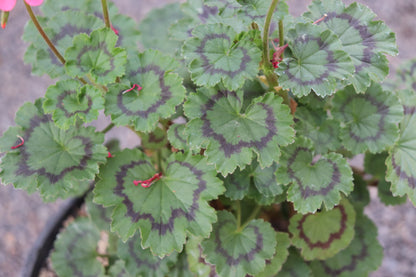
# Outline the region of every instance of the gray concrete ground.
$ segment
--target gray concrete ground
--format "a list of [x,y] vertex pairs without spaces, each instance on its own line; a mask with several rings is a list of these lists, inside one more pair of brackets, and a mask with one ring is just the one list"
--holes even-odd
[[[51,204],[43,204],[38,195],[27,195],[26,192],[16,190],[9,186],[0,186],[0,277],[18,276],[28,252],[47,221],[62,205],[63,201]],[[14,124],[14,114],[25,101],[32,101],[43,95],[47,87],[52,81],[47,77],[38,77],[30,75],[30,66],[23,64],[22,59],[26,45],[20,38],[22,34],[24,22],[28,19],[22,1],[18,1],[17,7],[12,12],[6,30],[0,30],[0,135],[10,126]],[[409,203],[396,207],[386,207],[379,202],[374,191],[372,191],[372,201],[366,211],[379,228],[379,238],[385,249],[385,256],[382,267],[370,275],[374,277],[401,276],[416,276],[416,268],[414,254],[416,250],[416,240],[413,236],[416,230],[416,209]],[[415,27],[416,13],[416,0],[367,0],[362,2],[369,6],[397,33],[397,37],[400,55],[390,59],[395,69],[399,62],[413,57],[416,43],[416,31]],[[138,21],[152,8],[174,0],[148,0],[144,1],[130,0],[117,0],[117,4],[123,12],[127,13]],[[305,10],[308,0],[287,0],[291,6],[291,13],[298,15]],[[112,135],[121,131],[116,129]]]

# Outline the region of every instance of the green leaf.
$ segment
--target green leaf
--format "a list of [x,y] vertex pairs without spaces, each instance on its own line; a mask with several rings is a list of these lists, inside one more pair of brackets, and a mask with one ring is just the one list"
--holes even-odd
[[160,128],[156,126],[155,130],[150,133],[140,133],[141,142],[141,146],[147,149],[151,149],[155,150],[163,148],[167,143],[167,139],[166,132]]
[[[239,19],[243,20],[243,24],[246,26],[250,26],[253,21],[257,24],[261,32],[263,32],[263,27],[266,17],[268,11],[270,6],[270,2],[262,0],[237,0],[242,6],[238,11],[238,15]],[[276,7],[272,17],[269,33],[273,33],[274,31],[278,30],[278,22],[285,16],[289,14],[289,10],[288,6],[285,1],[279,1]]]
[[123,260],[118,260],[109,268],[109,272],[108,272],[110,277],[132,277],[126,270],[126,266]]
[[187,258],[187,255],[185,251],[182,251],[182,252],[178,254],[178,261],[173,265],[171,265],[169,273],[167,276],[172,277],[194,277],[194,276],[190,270]]
[[334,209],[306,215],[298,214],[294,215],[290,220],[289,231],[292,235],[292,244],[301,249],[301,254],[305,260],[311,260],[315,259],[324,260],[330,258],[349,245],[354,236],[354,227],[356,214],[352,205],[344,198],[337,207],[336,205]]
[[373,153],[381,152],[393,144],[397,140],[399,133],[397,125],[403,119],[403,109],[397,97],[393,94],[387,91],[383,91],[380,85],[373,83],[364,94],[357,94],[354,88],[350,86],[339,92],[334,96],[333,105],[331,112],[336,119],[345,123],[345,127],[341,131],[341,136],[344,147],[354,154],[362,153],[367,150]]
[[52,264],[54,269],[59,276],[83,276],[87,277],[98,276],[105,276],[103,264],[97,259],[98,255],[96,248],[99,240],[100,240],[100,232],[87,218],[79,218],[72,223],[62,232],[58,236],[54,244],[54,250],[51,256]]
[[386,166],[385,162],[388,156],[388,152],[382,152],[377,154],[367,153],[365,154],[364,163],[364,170],[365,172],[370,174],[377,178],[382,179],[384,179],[386,174]]
[[314,212],[321,207],[322,202],[327,209],[331,209],[341,201],[341,192],[347,195],[353,190],[352,175],[352,171],[347,162],[339,153],[329,153],[324,155],[316,154],[312,149],[310,141],[300,137],[296,142],[285,149],[279,162],[281,166],[277,169],[276,175],[278,181],[284,184],[291,183],[288,193],[288,200],[293,202],[295,210],[303,214],[310,212]]
[[404,89],[409,89],[415,91],[416,91],[416,59],[411,59],[413,60],[408,61],[401,65],[399,69],[397,70],[397,74],[400,78],[401,79],[395,81],[400,83],[400,85],[403,85]]
[[150,48],[159,50],[166,53],[169,53],[173,56],[181,47],[182,43],[176,40],[169,35],[168,28],[170,25],[184,17],[184,13],[181,11],[179,3],[173,3],[163,6],[162,8],[156,9],[151,10],[144,19],[140,22],[139,27],[140,32],[141,30],[141,38],[140,43],[146,48]]
[[182,49],[182,55],[188,64],[192,79],[198,86],[214,86],[222,81],[225,87],[231,90],[235,90],[243,86],[245,80],[255,78],[259,69],[258,65],[261,58],[261,51],[257,46],[252,37],[257,35],[253,32],[238,34],[232,27],[221,24],[210,24],[208,25],[201,25],[195,28],[192,32],[193,37],[187,40]]
[[347,79],[353,73],[354,69],[349,56],[343,49],[341,42],[336,35],[332,32],[310,23],[297,23],[295,27],[287,32],[289,47],[291,51],[283,61],[279,65],[276,73],[280,75],[279,84],[285,89],[290,89],[295,96],[304,96],[309,94],[312,89],[318,96],[325,96],[334,94],[337,88],[337,82]]
[[242,229],[238,229],[235,217],[230,213],[226,211],[218,211],[218,222],[214,224],[214,230],[210,237],[202,242],[203,252],[206,256],[206,260],[210,263],[215,264],[217,272],[220,276],[232,277],[233,276],[245,276],[245,274],[256,274],[265,269],[265,261],[272,258],[275,251],[276,243],[276,234],[270,224],[258,219],[250,221],[250,223]]
[[43,104],[44,112],[52,114],[52,118],[57,126],[63,129],[67,129],[77,123],[79,118],[83,122],[90,122],[98,118],[99,110],[104,109],[104,99],[101,92],[97,89],[90,85],[81,86],[80,81],[75,80],[58,81],[56,84],[48,88],[45,95],[45,100]]
[[312,272],[310,268],[306,262],[300,256],[298,252],[294,248],[290,248],[289,251],[289,255],[281,270],[280,270],[276,276],[279,277],[295,277],[299,276],[306,277],[313,277]]
[[247,166],[244,170],[237,169],[234,173],[227,176],[224,181],[224,184],[226,188],[225,196],[233,200],[240,200],[247,195],[250,191],[250,185],[253,185],[255,190],[266,197],[272,197],[283,193],[284,189],[282,185],[279,184],[276,179],[275,172],[277,168],[277,164],[273,162],[272,166],[265,168],[261,168],[259,164],[256,160],[253,160],[251,164]]
[[315,276],[329,277],[330,276],[346,277],[355,276],[367,276],[371,271],[375,271],[381,264],[383,256],[383,249],[377,240],[377,227],[365,216],[358,213],[355,228],[355,234],[354,238],[348,247],[333,257],[322,261],[312,261],[310,265]]
[[354,180],[354,189],[352,193],[348,196],[348,200],[354,205],[355,209],[362,212],[365,207],[369,204],[370,200],[370,195],[367,186],[367,182],[359,175],[353,174]]
[[367,6],[353,2],[350,6],[346,7],[341,0],[318,0],[313,2],[309,7],[309,11],[303,15],[314,21],[327,14],[326,18],[317,24],[327,28],[334,32],[339,38],[343,45],[343,49],[351,56],[353,64],[355,68],[355,73],[349,76],[348,82],[352,84],[357,92],[364,92],[370,86],[371,81],[380,82],[387,76],[389,70],[388,65],[388,61],[384,54],[394,55],[398,54],[394,33],[381,21],[373,21],[376,16]]
[[[44,30],[62,57],[67,49],[72,45],[73,38],[77,35],[82,33],[89,34],[94,30],[105,26],[103,21],[92,15],[87,15],[80,11],[74,11],[68,10],[60,12],[58,16],[56,13],[56,9],[51,16],[47,18],[39,18],[40,24],[44,26]],[[65,71],[64,66],[51,50],[40,35],[32,21],[29,21],[25,28],[23,39],[27,42],[31,43],[24,57],[24,61],[32,65],[32,72],[37,75],[47,74],[52,78],[60,77],[65,75]]]
[[378,196],[380,199],[380,201],[386,205],[400,205],[406,203],[407,198],[404,196],[399,197],[399,196],[396,197],[392,194],[391,189],[391,183],[384,180],[379,180],[377,187],[378,189]]
[[80,34],[74,37],[73,42],[73,46],[69,48],[65,51],[65,56],[66,62],[65,67],[67,74],[73,77],[83,77],[87,75],[89,77],[95,82],[104,85],[115,82],[116,78],[125,74],[125,65],[127,61],[127,55],[124,49],[115,47],[118,37],[114,32],[114,31],[108,28],[104,28],[93,31],[90,36],[84,34]]
[[199,277],[216,277],[218,276],[216,272],[215,265],[211,264],[206,261],[206,257],[203,253],[203,249],[202,248],[201,243],[204,239],[202,237],[190,236],[188,239],[186,246],[186,251],[188,259],[190,270]]
[[185,125],[183,124],[174,124],[169,127],[167,134],[169,142],[171,143],[173,147],[180,150],[184,150],[188,148],[185,133],[184,134],[185,129]]
[[90,192],[86,197],[85,202],[86,210],[91,222],[95,224],[98,229],[109,232],[110,230],[111,218],[111,209],[103,207],[102,205],[95,204],[93,201],[93,196]]
[[243,168],[252,161],[254,151],[257,155],[257,159],[261,167],[267,167],[279,159],[280,154],[279,145],[283,146],[291,143],[294,135],[291,125],[293,120],[288,107],[282,104],[282,100],[279,96],[269,93],[254,99],[247,108],[243,110],[244,105],[243,91],[236,92],[213,88],[200,88],[197,93],[190,95],[184,106],[184,112],[191,121],[187,123],[186,131],[191,149],[207,148],[204,154],[208,157],[208,162],[215,164],[217,170],[225,176],[235,170],[237,166]]
[[274,257],[270,260],[266,261],[266,265],[265,270],[255,276],[258,277],[264,277],[275,276],[281,269],[283,265],[286,261],[289,255],[289,251],[288,249],[291,244],[291,242],[288,233],[278,232],[276,234],[276,238],[277,244],[275,253]]
[[416,94],[410,90],[404,90],[399,92],[399,96],[403,106],[404,112],[404,117],[400,124],[400,135],[399,139],[395,144],[393,148],[389,151],[389,155],[386,161],[387,169],[386,180],[392,183],[391,190],[394,196],[402,196],[406,194],[416,207],[416,181],[415,162],[414,158],[416,155],[416,136],[415,132],[416,128]]
[[150,247],[152,253],[161,257],[174,251],[181,251],[188,232],[192,234],[207,237],[211,231],[211,225],[216,219],[215,210],[208,205],[207,201],[214,199],[225,190],[219,179],[215,178],[216,172],[206,165],[206,161],[199,156],[174,154],[167,161],[168,166],[164,170],[161,178],[153,182],[151,186],[147,188],[133,185],[133,180],[145,180],[155,175],[155,170],[143,153],[137,150],[125,150],[121,151],[105,165],[100,172],[100,179],[94,190],[94,201],[105,206],[114,206],[112,217],[112,231],[116,231],[125,242],[132,235],[140,228],[143,249]]
[[[39,191],[44,201],[53,201],[59,198],[81,195],[87,190],[98,172],[98,163],[103,163],[107,154],[106,148],[102,144],[104,140],[103,134],[95,132],[94,127],[76,127],[65,130],[59,129],[53,122],[50,116],[43,114],[41,100],[34,103],[25,103],[16,114],[16,122],[18,126],[12,127],[4,133],[0,140],[0,151],[6,152],[1,164],[1,176],[4,184],[12,183],[17,188],[26,190],[30,193],[35,191]],[[15,146],[21,142],[18,135],[25,140],[24,145],[14,150],[10,147]]]
[[[155,129],[159,118],[167,118],[175,113],[175,107],[183,102],[185,95],[185,89],[182,85],[182,80],[177,74],[169,72],[178,67],[178,63],[171,57],[163,54],[155,50],[147,50],[143,53],[140,53],[129,57],[128,67],[126,77],[130,83],[129,85],[123,84],[117,84],[111,87],[106,96],[105,113],[111,116],[113,122],[117,125],[133,125],[137,131],[145,132],[149,132]],[[124,92],[133,86],[133,84],[138,84],[143,88],[139,91],[135,89],[128,92]]]
[[125,243],[121,240],[119,240],[117,251],[119,258],[125,262],[125,270],[132,276],[141,276],[164,277],[169,271],[169,265],[174,264],[177,260],[177,253],[175,252],[168,256],[162,259],[158,257],[153,255],[149,249],[142,249],[140,236],[136,235],[131,238]]
[[327,112],[323,110],[315,110],[302,106],[296,109],[295,117],[299,120],[296,124],[295,128],[297,135],[303,136],[310,139],[313,143],[316,154],[317,153],[325,154],[330,150],[335,151],[341,146],[341,142],[339,136],[340,129],[338,121],[328,118]]

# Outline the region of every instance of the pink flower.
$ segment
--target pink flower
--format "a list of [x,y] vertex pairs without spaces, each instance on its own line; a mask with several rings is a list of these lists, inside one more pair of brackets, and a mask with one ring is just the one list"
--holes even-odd
[[[0,0],[0,10],[5,11],[11,11],[14,7],[16,3],[16,0]],[[25,0],[26,3],[31,6],[38,6],[42,4],[43,2],[43,0]]]
[[[4,29],[6,25],[8,17],[8,13],[15,7],[16,1],[17,0],[0,0],[1,21],[1,27]],[[31,6],[38,6],[42,4],[43,2],[43,0],[25,0],[26,3]]]

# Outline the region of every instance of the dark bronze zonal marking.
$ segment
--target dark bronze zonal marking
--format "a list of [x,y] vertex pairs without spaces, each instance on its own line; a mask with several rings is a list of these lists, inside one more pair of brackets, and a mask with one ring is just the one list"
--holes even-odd
[[299,237],[303,239],[306,243],[310,249],[318,248],[325,249],[329,248],[334,240],[336,239],[340,239],[344,232],[347,226],[346,225],[347,217],[348,217],[345,211],[345,208],[341,205],[337,206],[335,206],[333,210],[338,209],[340,210],[341,214],[341,222],[340,220],[341,225],[339,230],[335,233],[331,233],[327,241],[322,242],[318,241],[314,243],[308,238],[304,232],[303,228],[303,224],[308,216],[312,215],[314,214],[308,214],[304,215],[298,223],[297,228],[299,231]]
[[398,165],[394,156],[394,152],[391,156],[392,165],[396,175],[398,176],[400,180],[405,180],[412,189],[415,189],[416,187],[416,179],[414,176],[410,176],[402,169],[400,165]]
[[[133,257],[133,258],[135,262],[136,268],[141,268],[139,267],[144,266],[151,269],[151,270],[156,271],[159,267],[161,263],[162,259],[160,259],[154,262],[150,262],[146,260],[142,259],[136,255],[136,250],[135,248],[133,239],[130,239],[127,244],[128,244],[128,248],[130,256]],[[141,250],[140,248],[139,251]]]
[[336,64],[336,60],[334,58],[333,51],[328,49],[328,45],[324,43],[320,37],[313,37],[309,35],[305,35],[298,38],[294,41],[294,44],[305,44],[311,41],[315,41],[318,45],[320,50],[327,52],[327,64],[323,66],[325,67],[325,71],[318,77],[311,80],[306,81],[299,78],[292,74],[290,70],[290,63],[286,64],[287,68],[284,73],[288,76],[289,80],[293,81],[299,84],[304,86],[308,86],[320,84],[326,82],[331,72],[335,70],[340,67]]
[[154,113],[169,100],[172,96],[172,92],[170,91],[170,87],[166,85],[164,81],[164,77],[165,71],[158,66],[153,64],[142,67],[135,71],[130,72],[129,77],[134,78],[138,74],[146,73],[151,71],[155,73],[155,75],[159,76],[159,81],[161,92],[160,99],[158,100],[146,110],[137,110],[133,111],[127,108],[123,102],[124,90],[120,91],[117,97],[117,107],[121,110],[123,114],[130,116],[138,116],[143,118],[147,118],[151,113]]
[[206,23],[209,17],[218,14],[218,7],[214,6],[211,7],[206,5],[203,5],[202,8],[202,12],[198,14],[198,16],[202,23]]
[[[66,49],[59,49],[59,44],[60,40],[67,36],[71,37],[71,39],[76,35],[83,33],[89,34],[93,30],[86,28],[80,27],[70,24],[66,24],[60,29],[59,33],[55,34],[53,38],[51,38],[52,43],[58,47],[58,49],[63,51]],[[49,53],[52,64],[59,66],[59,67],[63,67],[63,64],[58,60],[56,56],[50,49],[51,48],[47,48]]]
[[122,166],[116,174],[116,180],[117,186],[113,189],[113,193],[123,198],[122,203],[126,206],[127,210],[126,215],[130,217],[134,223],[140,220],[149,220],[152,226],[152,231],[157,231],[160,235],[164,235],[168,232],[172,233],[174,226],[174,222],[176,218],[183,216],[189,221],[194,221],[195,217],[195,213],[199,208],[198,200],[200,195],[207,187],[206,181],[202,179],[203,173],[202,171],[195,168],[190,163],[176,161],[172,162],[168,165],[167,170],[173,164],[177,163],[189,169],[199,181],[197,189],[193,191],[193,201],[188,211],[186,212],[179,208],[171,210],[171,215],[168,222],[164,223],[156,221],[152,214],[148,213],[135,212],[133,208],[133,203],[123,191],[124,187],[124,179],[127,174],[128,170],[137,166],[149,163],[146,161],[134,161],[130,163]]
[[[368,247],[369,247],[363,237],[360,237],[359,242],[360,240],[361,251],[357,254],[350,257],[351,260],[350,263],[338,269],[334,269],[329,266],[328,264],[323,261],[319,261],[327,274],[333,277],[337,277],[338,276],[342,273],[349,271],[350,272],[354,271],[360,262],[360,261],[364,261],[364,260],[368,255]],[[356,228],[356,233],[361,233],[364,231],[357,229]],[[356,235],[357,237],[361,235]]]
[[225,157],[229,158],[232,154],[240,152],[242,148],[250,148],[254,147],[259,150],[267,146],[267,143],[270,142],[277,133],[277,129],[275,125],[276,121],[274,116],[272,107],[263,103],[256,103],[256,105],[260,105],[266,111],[267,115],[265,122],[268,130],[268,133],[258,141],[253,141],[249,142],[241,141],[236,144],[232,144],[227,141],[223,134],[218,134],[212,129],[210,120],[207,117],[207,112],[212,111],[214,106],[218,99],[225,97],[229,95],[237,97],[235,92],[225,91],[220,91],[209,100],[208,100],[205,106],[201,106],[201,110],[203,115],[200,119],[203,121],[202,132],[204,137],[210,137],[217,141],[220,145],[224,153]]
[[86,95],[85,97],[87,97],[88,101],[88,106],[86,110],[80,110],[72,112],[69,112],[64,106],[63,100],[64,100],[66,96],[68,96],[72,94],[76,94],[76,91],[63,91],[65,92],[61,93],[57,99],[58,105],[57,103],[57,108],[63,111],[64,111],[66,117],[68,117],[68,118],[75,115],[76,114],[81,113],[88,114],[90,111],[92,107],[92,100],[90,96]]
[[176,125],[175,127],[174,125],[174,134],[177,139],[182,143],[186,145],[186,140],[182,137],[184,136],[180,135],[178,129],[180,125]]
[[287,170],[290,178],[294,180],[298,185],[301,192],[301,196],[305,199],[309,197],[320,195],[323,196],[327,195],[331,190],[333,190],[336,185],[340,183],[341,175],[337,164],[331,160],[323,158],[323,160],[327,161],[332,167],[332,171],[331,182],[326,186],[320,189],[316,190],[308,186],[304,186],[301,181],[296,175],[294,171],[291,167],[298,155],[300,151],[309,152],[311,151],[305,147],[297,147],[291,157],[288,160]]
[[240,264],[242,259],[248,262],[252,261],[255,257],[255,255],[261,252],[263,248],[263,236],[260,232],[258,226],[248,226],[244,229],[253,229],[256,236],[256,242],[255,247],[248,252],[240,255],[238,257],[234,257],[227,253],[227,249],[222,247],[222,242],[220,238],[220,232],[221,228],[229,223],[234,224],[234,222],[230,220],[222,221],[220,226],[216,229],[215,233],[216,253],[218,253],[226,259],[226,264],[229,266],[235,266]]
[[115,70],[114,60],[113,55],[109,52],[105,43],[106,42],[101,42],[97,45],[89,46],[84,46],[80,51],[78,54],[77,59],[77,65],[81,66],[81,59],[83,55],[89,52],[99,51],[104,53],[109,59],[111,65],[110,68],[103,72],[100,72],[100,75],[106,75]]
[[72,276],[81,277],[88,277],[80,271],[78,267],[78,264],[74,262],[74,257],[75,259],[76,255],[74,255],[73,251],[78,241],[83,237],[77,236],[73,238],[72,239],[72,240],[68,246],[64,254],[66,259],[67,263],[71,270]]
[[359,98],[369,102],[373,106],[377,108],[377,114],[381,115],[380,119],[378,123],[378,129],[376,134],[369,136],[365,137],[361,137],[357,134],[353,133],[351,129],[349,131],[349,136],[359,143],[367,141],[375,141],[379,140],[382,135],[385,131],[385,119],[389,112],[389,107],[382,102],[373,97],[368,94],[354,94],[349,97],[345,100],[340,108],[340,111],[344,116],[346,107],[352,100]]
[[218,38],[226,40],[230,42],[231,38],[225,34],[208,34],[201,40],[201,44],[198,47],[195,52],[200,54],[203,64],[200,66],[205,69],[205,72],[212,75],[217,74],[223,74],[233,78],[238,74],[242,72],[246,69],[246,64],[251,61],[251,57],[247,54],[247,50],[245,48],[239,47],[234,48],[233,51],[237,49],[241,50],[243,54],[243,57],[240,62],[240,68],[236,70],[225,70],[221,68],[215,68],[213,64],[210,64],[208,57],[205,55],[205,51],[204,49],[208,41],[214,39],[218,39]]
[[403,106],[404,111],[404,115],[411,115],[415,114],[416,108],[416,106]]
[[[75,170],[84,170],[87,166],[87,162],[91,159],[93,154],[92,150],[93,146],[93,142],[87,137],[78,136],[74,136],[73,139],[81,140],[84,147],[84,152],[85,154],[79,162],[79,165],[75,166],[71,166],[64,169],[58,174],[48,173],[45,168],[41,168],[36,170],[31,169],[27,163],[26,163],[30,155],[27,151],[27,147],[21,147],[20,155],[23,157],[20,160],[19,166],[15,173],[18,175],[30,176],[36,174],[43,176],[49,179],[50,184],[54,184],[59,181],[68,173]],[[49,114],[41,117],[35,115],[30,121],[30,126],[25,132],[25,140],[29,142],[34,129],[42,124],[46,124],[53,123]]]
[[363,56],[359,59],[361,62],[360,64],[355,66],[356,73],[361,71],[362,69],[371,65],[371,59],[374,54],[374,50],[376,47],[376,43],[377,43],[374,39],[373,34],[369,32],[369,30],[367,26],[360,23],[359,20],[346,13],[338,14],[335,12],[329,12],[323,22],[326,22],[334,18],[338,18],[340,19],[347,20],[349,25],[353,28],[357,30],[362,39],[362,45],[366,47],[363,51]]

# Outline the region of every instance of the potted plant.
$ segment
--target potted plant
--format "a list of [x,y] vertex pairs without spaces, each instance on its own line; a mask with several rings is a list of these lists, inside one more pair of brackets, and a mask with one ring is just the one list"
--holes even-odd
[[[112,3],[91,0],[34,2],[26,0],[26,7],[31,17],[22,38],[30,44],[24,57],[36,75],[47,74],[57,82],[47,89],[43,98],[23,105],[16,115],[16,126],[10,127],[0,139],[0,151],[5,153],[0,165],[2,182],[32,192],[38,191],[45,202],[86,195],[87,216],[79,216],[57,236],[51,258],[53,268],[59,276],[285,276],[295,273],[301,276],[364,276],[381,265],[382,249],[376,238],[376,226],[362,213],[369,200],[367,185],[376,185],[387,203],[402,203],[406,196],[416,204],[415,175],[412,171],[416,130],[413,62],[402,69],[403,86],[382,83],[388,73],[388,62],[385,55],[397,55],[395,36],[383,22],[374,20],[375,14],[366,6],[356,3],[347,6],[340,0],[314,0],[301,17],[291,17],[285,1],[227,0],[191,0],[152,11],[137,27],[132,19],[119,13]],[[116,143],[105,143],[103,135],[115,126],[125,126],[136,133],[141,142],[139,147],[120,149]],[[111,119],[106,129],[98,130],[88,123],[96,120],[101,110]],[[349,164],[347,159],[365,153],[364,169]],[[6,23],[11,6],[2,6],[2,26]],[[41,4],[41,16],[35,16],[30,6]]]

